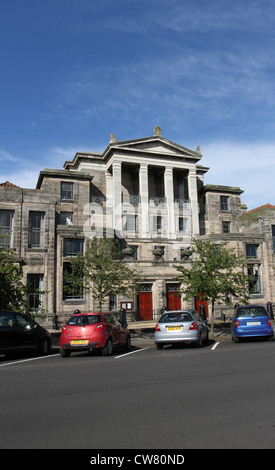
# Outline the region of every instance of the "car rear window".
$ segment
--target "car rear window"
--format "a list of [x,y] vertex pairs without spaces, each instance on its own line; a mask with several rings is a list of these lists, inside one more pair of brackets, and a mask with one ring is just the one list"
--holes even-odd
[[75,315],[71,317],[67,323],[67,324],[72,325],[77,325],[75,326],[82,325],[88,325],[98,323],[101,321],[101,316],[99,315]]
[[260,306],[259,307],[255,307],[241,308],[237,309],[236,316],[237,318],[242,317],[251,317],[268,316],[268,314],[265,308]]
[[167,312],[162,315],[159,321],[159,323],[178,322],[188,322],[194,320],[189,312]]

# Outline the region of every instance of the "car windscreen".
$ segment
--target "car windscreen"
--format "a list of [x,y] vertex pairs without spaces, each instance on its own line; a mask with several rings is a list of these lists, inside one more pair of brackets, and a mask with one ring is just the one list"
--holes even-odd
[[255,317],[268,316],[268,314],[265,308],[260,306],[259,307],[255,306],[257,307],[253,306],[255,307],[239,308],[237,309],[236,316],[237,318],[244,317]]
[[158,323],[182,322],[188,322],[194,320],[189,312],[167,312],[162,315]]
[[75,315],[71,317],[67,323],[67,324],[72,325],[78,326],[89,325],[93,324],[98,323],[101,321],[101,316],[99,315]]

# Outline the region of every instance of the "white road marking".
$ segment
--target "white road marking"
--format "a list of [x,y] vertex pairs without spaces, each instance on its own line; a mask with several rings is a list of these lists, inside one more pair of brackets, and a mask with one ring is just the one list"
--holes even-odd
[[148,347],[140,349],[133,351],[132,351],[128,353],[122,354],[124,355],[115,356],[114,359],[117,359],[125,357],[131,354],[134,354],[139,352],[150,348],[151,347]]
[[0,364],[0,367],[3,367],[20,363],[32,361],[40,359],[48,358],[57,356],[60,354],[51,354],[53,355],[41,356],[33,358],[25,359],[17,361],[6,363]]
[[216,342],[211,349],[211,350],[215,350],[220,343],[221,342]]

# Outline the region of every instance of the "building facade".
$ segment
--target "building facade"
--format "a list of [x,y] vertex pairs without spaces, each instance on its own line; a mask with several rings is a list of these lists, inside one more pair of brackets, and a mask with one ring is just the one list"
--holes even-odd
[[[64,275],[70,268],[70,259],[78,252],[85,252],[86,241],[95,236],[119,237],[123,242],[123,253],[125,262],[142,272],[144,283],[142,289],[136,298],[123,298],[119,296],[111,296],[104,305],[105,310],[125,308],[129,318],[139,318],[144,320],[157,319],[163,307],[168,309],[196,306],[183,303],[179,295],[179,286],[175,280],[177,272],[173,266],[178,263],[190,263],[189,249],[192,245],[194,238],[208,239],[217,242],[228,241],[229,245],[246,254],[249,262],[249,271],[253,278],[250,288],[251,302],[262,303],[275,302],[274,286],[275,206],[268,205],[248,212],[241,201],[242,189],[234,187],[204,184],[204,175],[210,169],[202,165],[200,147],[195,150],[188,149],[161,136],[161,129],[157,126],[152,137],[118,142],[112,133],[110,143],[102,154],[89,152],[77,152],[73,159],[64,162],[64,169],[44,169],[39,175],[36,189],[24,189],[5,182],[0,185],[0,231],[9,235],[1,243],[9,244],[15,251],[22,266],[24,281],[44,291],[43,304],[49,323],[56,314],[61,321],[69,316],[76,308],[82,311],[93,311],[96,307],[95,301],[90,294],[67,294],[64,288]],[[33,308],[38,299],[33,298]]]

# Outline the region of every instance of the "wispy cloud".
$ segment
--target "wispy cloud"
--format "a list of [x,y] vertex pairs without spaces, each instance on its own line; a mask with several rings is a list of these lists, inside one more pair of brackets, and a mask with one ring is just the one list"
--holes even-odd
[[[60,90],[59,99],[63,100],[63,107],[55,111],[70,120],[103,117],[112,113],[120,119],[124,115],[134,112],[148,112],[154,110],[156,114],[164,110],[173,117],[175,112],[180,115],[187,110],[192,113],[199,112],[206,116],[221,118],[233,116],[242,112],[243,107],[259,106],[258,111],[269,112],[275,103],[275,92],[273,82],[269,74],[272,59],[260,49],[255,48],[253,55],[248,55],[245,47],[233,48],[229,51],[220,50],[200,51],[191,47],[183,49],[177,46],[170,57],[166,56],[161,58],[146,58],[136,63],[121,64],[117,66],[106,65],[94,69],[89,67],[77,71]],[[75,113],[70,113],[73,108]]]
[[[273,20],[275,12],[275,6],[273,0],[251,0],[248,2],[234,2],[227,0],[209,0],[205,1],[183,0],[169,0],[169,8],[166,0],[151,0],[149,4],[147,0],[139,0],[139,9],[132,0],[120,0],[120,8],[119,13],[114,14],[97,16],[98,11],[96,12],[93,5],[82,0],[81,5],[88,13],[94,12],[94,15],[86,15],[86,18],[81,20],[81,28],[87,22],[95,28],[101,29],[105,28],[131,34],[151,32],[156,29],[169,30],[178,33],[188,33],[192,32],[201,33],[217,31],[227,32],[228,31],[252,31],[256,33],[262,32],[264,27],[265,33],[269,28],[273,28]],[[104,10],[109,9],[111,13],[114,5],[113,0],[104,1]],[[98,10],[102,13],[103,10]]]
[[275,163],[275,143],[258,142],[249,144],[241,142],[213,142],[210,144],[203,144],[200,149],[204,155],[202,163],[211,168],[205,178],[205,183],[240,187],[244,192],[242,199],[249,209],[268,203],[275,204],[275,197],[270,201],[271,189],[274,185]]

